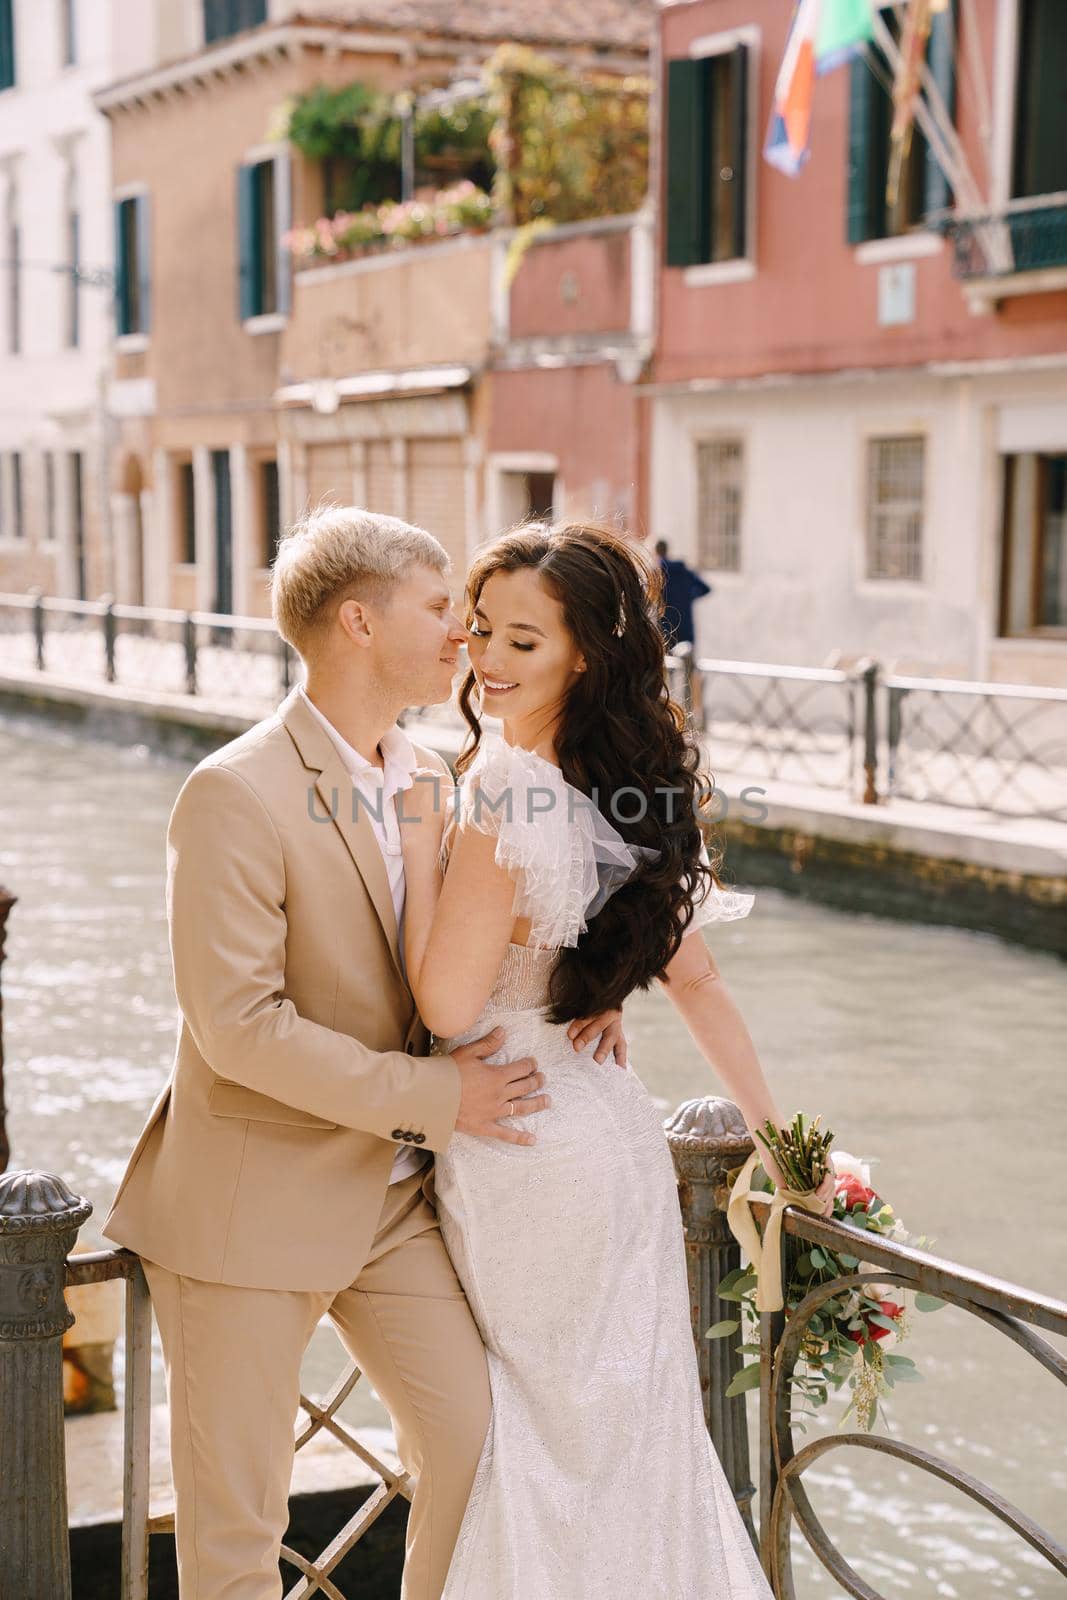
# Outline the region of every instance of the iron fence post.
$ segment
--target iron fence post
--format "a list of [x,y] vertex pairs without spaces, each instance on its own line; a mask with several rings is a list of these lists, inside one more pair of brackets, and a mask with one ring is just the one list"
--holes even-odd
[[743,1117],[734,1103],[716,1096],[685,1101],[664,1124],[676,1171],[685,1233],[685,1246],[693,1330],[705,1417],[711,1438],[754,1546],[759,1549],[751,1510],[755,1489],[751,1478],[745,1393],[727,1398],[725,1391],[743,1363],[735,1348],[744,1335],[708,1340],[707,1331],[716,1322],[737,1315],[736,1304],[718,1300],[718,1284],[740,1264],[740,1248],[729,1229],[726,1212],[732,1173],[742,1165],[754,1148]]
[[186,666],[186,693],[192,696],[197,695],[197,651],[196,626],[193,614],[187,611],[184,619],[183,632]]
[[864,783],[863,804],[878,804],[877,775],[878,749],[877,708],[877,694],[879,667],[878,661],[869,661],[864,667],[861,674],[864,694]]
[[62,1337],[74,1320],[64,1301],[65,1259],[92,1207],[53,1176],[35,1171],[16,1171],[0,1176],[0,1419],[0,1600],[69,1600],[71,1589],[63,1408]]
[[288,645],[285,639],[278,635],[281,690],[282,696],[287,695],[291,687],[291,664]]
[[895,788],[897,756],[899,750],[902,728],[902,710],[904,698],[908,690],[890,685],[887,691],[888,698],[887,715],[887,794],[892,795]]
[[33,625],[34,629],[37,671],[45,671],[45,613],[43,593],[38,587],[30,591],[34,599]]
[[106,681],[113,684],[116,680],[115,662],[116,654],[116,620],[114,614],[114,596],[105,595],[101,597],[105,607],[102,618],[105,654],[105,673]]
[[[3,1002],[2,997],[2,981],[0,981],[0,1174],[6,1171],[10,1156],[10,1148],[6,1128],[6,1108],[4,1084]],[[0,980],[2,980],[2,970],[5,953],[5,934],[8,915],[13,905],[17,903],[17,898],[0,885]]]

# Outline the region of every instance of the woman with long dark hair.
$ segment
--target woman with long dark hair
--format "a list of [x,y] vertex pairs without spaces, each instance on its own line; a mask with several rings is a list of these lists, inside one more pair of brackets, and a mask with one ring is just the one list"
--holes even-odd
[[[748,1033],[696,929],[748,914],[753,898],[723,887],[703,844],[698,812],[710,789],[696,745],[666,687],[658,570],[637,543],[600,527],[530,525],[500,537],[478,554],[467,581],[469,673],[459,697],[472,737],[458,760],[455,796],[416,783],[402,830],[406,877],[405,958],[413,994],[443,1053],[503,1022],[509,1053],[535,1057],[551,1104],[524,1123],[522,1101],[512,1104],[515,1144],[456,1134],[435,1161],[440,1227],[488,1349],[494,1416],[445,1587],[444,1600],[764,1600],[771,1596],[705,1427],[692,1340],[683,1240],[674,1173],[660,1115],[636,1074],[595,1059],[580,1022],[660,980],[751,1129],[779,1118]],[[502,720],[502,731],[482,729],[484,713]],[[821,1190],[826,1211],[832,1207],[832,1173]]]

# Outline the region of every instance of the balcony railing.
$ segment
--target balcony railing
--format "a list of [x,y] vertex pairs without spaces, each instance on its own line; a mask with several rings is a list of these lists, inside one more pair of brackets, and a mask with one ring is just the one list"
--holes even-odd
[[[1067,1304],[839,1222],[786,1207],[781,1240],[783,1282],[788,1281],[798,1241],[857,1258],[860,1269],[818,1285],[791,1313],[765,1313],[760,1319],[759,1460],[759,1533],[754,1527],[745,1394],[725,1395],[743,1360],[730,1339],[708,1340],[706,1331],[734,1309],[718,1298],[719,1284],[740,1266],[740,1251],[724,1215],[732,1177],[753,1148],[739,1110],[727,1100],[686,1101],[665,1128],[676,1168],[685,1238],[695,1345],[708,1430],[777,1600],[796,1600],[790,1557],[790,1527],[795,1520],[818,1560],[846,1592],[870,1600],[884,1600],[847,1561],[816,1516],[802,1479],[809,1468],[830,1451],[849,1448],[882,1453],[948,1483],[1017,1534],[1051,1570],[1067,1578],[1067,1547],[1004,1496],[943,1456],[894,1437],[858,1431],[827,1433],[798,1448],[793,1435],[791,1383],[805,1334],[824,1301],[849,1287],[890,1282],[934,1296],[1002,1333],[1058,1382],[1067,1385],[1067,1359],[1043,1334],[1067,1337]],[[0,1322],[0,1521],[4,1593],[70,1600],[60,1344],[72,1319],[63,1302],[63,1287],[120,1278],[126,1281],[125,1400],[122,1572],[119,1600],[147,1600],[148,1537],[173,1528],[170,1516],[153,1516],[149,1505],[150,1303],[139,1260],[124,1250],[69,1258],[78,1229],[92,1209],[54,1177],[22,1171],[0,1177],[0,1277],[10,1282]],[[287,1600],[318,1592],[345,1600],[334,1571],[390,1501],[408,1492],[408,1481],[337,1421],[336,1411],[361,1378],[358,1367],[350,1363],[325,1400],[300,1399],[308,1420],[298,1436],[298,1448],[322,1429],[378,1473],[378,1487],[314,1560],[283,1547],[283,1558],[301,1573]]]
[[1067,267],[1067,192],[1012,201],[1000,212],[969,216],[947,216],[939,226],[953,244],[955,276],[965,281],[997,279]]

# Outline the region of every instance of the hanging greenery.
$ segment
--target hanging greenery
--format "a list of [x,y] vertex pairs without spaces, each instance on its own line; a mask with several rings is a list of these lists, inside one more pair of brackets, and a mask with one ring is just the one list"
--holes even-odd
[[545,217],[559,223],[630,212],[640,206],[647,191],[650,80],[641,76],[621,78],[602,73],[576,73],[522,46],[504,45],[492,56],[485,71],[494,123],[491,144],[497,167],[493,192],[499,213],[520,225]]

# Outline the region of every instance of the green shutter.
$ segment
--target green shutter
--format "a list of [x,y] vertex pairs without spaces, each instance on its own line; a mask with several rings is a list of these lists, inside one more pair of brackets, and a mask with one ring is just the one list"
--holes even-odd
[[147,194],[140,194],[133,203],[135,210],[136,262],[138,277],[138,296],[139,326],[136,331],[148,335],[151,325],[151,252],[150,199]]
[[12,87],[16,84],[16,69],[13,0],[0,0],[0,90]]
[[[957,77],[955,53],[956,49],[958,0],[954,0],[949,9],[934,16],[927,54],[927,60],[931,75],[945,102],[950,117],[955,123],[957,104]],[[952,203],[951,188],[932,151],[927,144],[925,152],[924,197],[923,210],[926,215],[947,209]]]
[[259,201],[256,166],[245,165],[238,168],[237,175],[238,304],[240,321],[244,321],[259,314],[261,307],[261,275],[259,255]]
[[850,63],[849,165],[848,170],[847,237],[850,244],[857,244],[880,235],[882,226],[879,191],[885,192],[886,161],[876,161],[881,141],[878,137],[878,105],[875,97],[883,93],[864,55]]
[[708,260],[709,205],[708,200],[709,165],[707,103],[707,61],[686,59],[668,61],[667,98],[666,251],[667,266],[686,266]]
[[114,294],[116,333],[121,336],[131,332],[128,284],[128,267],[124,221],[124,201],[117,201],[114,205]]
[[749,74],[748,47],[742,43],[732,52],[730,62],[733,119],[732,138],[732,220],[733,254],[736,259],[746,256],[747,212],[747,195],[746,190],[749,141],[748,134],[748,80]]

